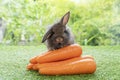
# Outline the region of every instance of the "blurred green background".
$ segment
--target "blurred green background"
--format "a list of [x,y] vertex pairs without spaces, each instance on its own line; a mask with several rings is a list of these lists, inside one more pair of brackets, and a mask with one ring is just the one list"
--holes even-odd
[[120,0],[0,0],[0,21],[1,21],[0,25],[1,29],[0,33],[1,39],[0,44],[11,45],[39,45],[41,44],[41,40],[45,32],[47,25],[52,24],[59,20],[67,11],[71,11],[71,16],[69,21],[68,24],[72,31],[75,37],[76,42],[82,45],[91,45],[95,46],[104,45],[120,45]]

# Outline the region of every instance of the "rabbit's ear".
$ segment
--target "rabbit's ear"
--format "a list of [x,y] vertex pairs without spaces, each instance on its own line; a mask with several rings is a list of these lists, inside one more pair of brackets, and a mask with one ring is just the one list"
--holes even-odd
[[46,32],[42,40],[42,43],[46,41],[46,40],[52,36],[52,31],[50,30]]
[[62,18],[60,21],[61,24],[62,22],[62,25],[66,25],[68,22],[70,15],[70,11],[68,11]]

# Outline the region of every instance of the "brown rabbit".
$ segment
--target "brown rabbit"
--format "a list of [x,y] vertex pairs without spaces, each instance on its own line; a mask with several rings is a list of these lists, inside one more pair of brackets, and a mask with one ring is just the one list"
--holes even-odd
[[70,30],[66,25],[68,22],[70,16],[70,12],[67,12],[61,19],[60,21],[56,23],[51,26],[50,27],[47,31],[42,40],[42,43],[46,41],[46,44],[49,50],[53,50],[61,48],[65,46],[67,46],[74,43],[74,38]]

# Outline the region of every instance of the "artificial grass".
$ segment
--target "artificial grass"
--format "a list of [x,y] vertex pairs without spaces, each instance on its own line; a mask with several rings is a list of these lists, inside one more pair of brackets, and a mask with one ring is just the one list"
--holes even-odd
[[83,54],[81,55],[90,55],[94,56],[95,60],[97,64],[97,69],[95,73],[93,74],[89,74],[71,75],[64,75],[60,76],[58,75],[54,76],[50,76],[40,75],[38,72],[34,71],[28,71],[26,70],[26,66],[29,62],[29,59],[34,56],[46,51],[46,47],[44,45],[36,46],[5,46],[1,45],[0,48],[0,80],[119,80],[120,78],[120,46],[83,46]]

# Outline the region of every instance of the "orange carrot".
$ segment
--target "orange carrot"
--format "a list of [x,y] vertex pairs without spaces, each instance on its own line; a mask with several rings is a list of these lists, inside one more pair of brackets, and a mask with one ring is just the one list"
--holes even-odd
[[49,51],[45,53],[34,57],[30,59],[30,63],[36,64],[37,62],[37,60],[36,59],[41,57],[44,56],[45,56],[51,53],[53,51]]
[[93,57],[89,55],[85,55],[87,56],[77,57],[73,58],[61,61],[48,63],[41,63],[43,64],[38,63],[32,66],[34,67],[32,69],[34,70],[38,70],[39,68],[46,67],[59,66],[73,62],[78,60],[87,59],[93,59]]
[[50,62],[63,60],[71,58],[80,56],[82,53],[82,49],[78,44],[74,44],[63,48],[52,51],[49,51],[45,53],[42,55],[35,57],[30,60],[30,63],[34,63],[32,64],[37,63],[45,63]]
[[92,59],[81,59],[83,60],[79,59],[81,60],[74,61],[70,63],[63,65],[59,66],[45,67],[39,69],[39,73],[41,74],[50,75],[56,75],[71,74],[81,74],[94,73],[96,69],[96,64],[94,60]]
[[33,68],[34,64],[29,63],[27,66],[28,71],[29,70],[33,70]]

